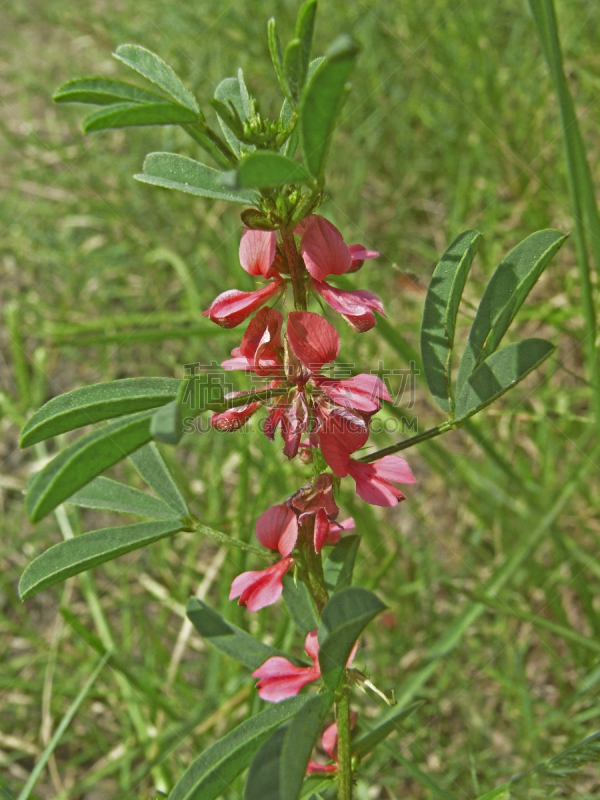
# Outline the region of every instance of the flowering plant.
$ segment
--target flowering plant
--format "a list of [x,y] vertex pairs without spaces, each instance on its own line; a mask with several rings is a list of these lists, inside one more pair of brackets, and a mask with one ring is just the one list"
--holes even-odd
[[[421,339],[423,369],[431,394],[448,417],[444,423],[381,450],[365,452],[373,418],[391,398],[381,376],[364,372],[341,377],[334,371],[341,344],[337,329],[322,313],[325,304],[359,335],[369,335],[385,307],[372,291],[336,286],[336,279],[356,273],[379,254],[361,244],[346,244],[339,230],[317,209],[324,203],[326,161],[359,46],[346,35],[337,39],[324,57],[310,60],[317,1],[308,0],[300,7],[294,36],[283,50],[272,19],[268,30],[271,55],[284,100],[278,119],[264,118],[241,73],[220,83],[211,102],[218,116],[221,132],[210,127],[194,96],[160,57],[137,45],[121,45],[115,57],[151,83],[151,90],[118,80],[87,78],[64,83],[55,96],[57,102],[91,103],[101,107],[84,120],[85,132],[138,125],[179,125],[214,160],[215,168],[175,153],[149,153],[137,178],[143,183],[243,205],[239,257],[241,268],[259,281],[255,291],[226,290],[203,312],[212,323],[232,329],[249,320],[239,345],[222,364],[223,382],[209,389],[198,373],[184,378],[127,379],[82,388],[48,401],[24,426],[20,444],[27,447],[92,423],[107,422],[64,448],[34,477],[27,491],[26,509],[35,523],[65,503],[139,514],[143,522],[84,533],[50,548],[27,567],[19,583],[22,600],[75,574],[181,531],[191,531],[262,556],[276,553],[276,562],[237,575],[228,594],[251,614],[278,602],[283,594],[312,663],[294,660],[231,624],[196,597],[188,603],[187,615],[201,636],[252,670],[260,698],[271,704],[238,726],[194,760],[171,791],[170,798],[213,798],[246,768],[245,798],[299,798],[312,775],[327,789],[335,779],[340,800],[349,800],[359,763],[419,704],[391,704],[374,722],[362,721],[350,707],[353,687],[373,686],[352,664],[363,630],[386,607],[374,593],[351,584],[360,537],[352,519],[340,519],[338,487],[349,475],[362,502],[392,508],[406,498],[400,488],[417,482],[410,465],[397,453],[457,427],[508,391],[549,357],[555,346],[536,337],[499,347],[520,306],[566,237],[553,229],[536,232],[514,248],[498,266],[481,299],[456,376],[452,370],[458,307],[481,234],[468,230],[453,241],[435,269],[425,301]],[[207,528],[193,516],[154,443],[178,444],[194,417],[209,412],[213,429],[233,433],[259,412],[267,412],[262,431],[271,441],[282,438],[284,455],[312,468],[312,479],[300,478],[287,497],[261,513],[254,528],[261,549]],[[154,495],[100,476],[103,472],[128,457]],[[234,369],[265,382],[260,389],[229,392],[223,378]],[[328,764],[313,760],[313,751],[321,734]],[[317,691],[300,691],[319,681]]]

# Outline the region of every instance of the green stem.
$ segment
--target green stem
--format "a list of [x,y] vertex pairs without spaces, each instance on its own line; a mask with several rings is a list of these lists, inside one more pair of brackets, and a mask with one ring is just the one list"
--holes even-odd
[[309,581],[309,585],[317,610],[320,616],[329,598],[324,576],[321,553],[315,553],[314,542],[314,515],[306,519],[302,522],[299,534],[299,542],[304,551],[306,568]]
[[351,737],[349,693],[349,688],[346,684],[343,689],[343,693],[336,705],[336,717],[338,736],[337,750],[338,764],[338,800],[352,800],[352,770],[350,737]]
[[233,152],[226,145],[209,127],[198,124],[187,124],[181,126],[196,142],[208,152],[221,167],[227,169],[237,164],[237,159]]
[[457,420],[451,422],[446,422],[436,427],[427,430],[422,433],[396,444],[374,452],[362,457],[358,461],[365,463],[369,463],[380,459],[384,457],[408,448],[427,440],[433,438],[458,426]]
[[585,334],[584,344],[589,377],[593,387],[593,402],[597,422],[600,423],[600,364],[596,341],[597,326],[594,291],[591,277],[586,240],[586,227],[588,236],[588,242],[598,271],[600,271],[600,218],[587,158],[573,102],[564,72],[562,56],[553,0],[528,0],[530,5],[556,94],[560,111],[567,170],[568,184],[575,227],[574,236],[581,289],[583,313],[585,322]]
[[289,270],[294,296],[294,303],[296,311],[303,311],[307,309],[307,297],[305,277],[306,273],[305,267],[294,238],[293,232],[281,230],[282,239],[285,255]]

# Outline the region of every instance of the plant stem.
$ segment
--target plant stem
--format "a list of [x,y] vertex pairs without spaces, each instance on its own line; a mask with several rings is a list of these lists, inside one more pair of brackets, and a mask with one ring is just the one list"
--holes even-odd
[[198,123],[194,124],[185,124],[181,126],[191,137],[213,157],[220,167],[225,169],[233,167],[237,164],[237,159],[224,142],[207,126]]
[[338,736],[337,752],[338,760],[338,800],[352,800],[352,770],[350,740],[351,733],[350,720],[349,687],[345,685],[340,699],[336,705],[336,717]]
[[294,237],[293,232],[289,231],[281,230],[282,241],[286,259],[288,265],[294,296],[295,311],[303,311],[307,309],[307,296],[305,278],[305,270],[303,261],[296,244]]
[[364,463],[369,463],[380,459],[386,456],[411,447],[422,442],[435,437],[447,431],[457,427],[457,421],[446,422],[436,427],[427,430],[422,433],[396,444],[374,452],[363,457],[357,460]]
[[317,610],[320,615],[329,598],[324,576],[322,562],[321,554],[315,552],[313,539],[314,537],[314,516],[304,520],[301,524],[299,540],[304,548],[306,568],[308,573],[309,585]]

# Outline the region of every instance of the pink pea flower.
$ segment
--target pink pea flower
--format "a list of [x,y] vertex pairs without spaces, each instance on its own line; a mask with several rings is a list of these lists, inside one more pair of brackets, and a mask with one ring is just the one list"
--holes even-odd
[[355,529],[355,524],[353,518],[349,518],[340,522],[330,522],[326,514],[324,509],[320,509],[315,513],[314,532],[314,544],[315,550],[318,554],[323,546],[331,546],[340,542],[342,532],[348,532]]
[[244,292],[235,289],[227,291],[219,295],[202,315],[207,316],[214,322],[225,328],[234,328],[247,318],[255,311],[284,289],[284,283],[277,279],[262,289],[250,292]]
[[223,412],[218,412],[212,415],[211,420],[212,427],[223,432],[232,432],[238,430],[243,427],[246,421],[257,411],[260,406],[259,402],[253,402],[245,405],[229,409]]
[[283,375],[283,348],[281,338],[281,331],[283,323],[283,316],[280,311],[270,308],[262,308],[255,316],[248,325],[239,348],[235,348],[232,352],[233,358],[225,360],[222,365],[225,370],[234,370],[243,369],[247,371],[252,371],[259,375]]
[[[313,662],[313,667],[300,667],[293,665],[287,658],[276,656],[268,659],[251,675],[260,679],[257,684],[259,696],[264,700],[271,702],[279,702],[289,697],[297,695],[304,686],[319,679],[322,676],[318,659],[319,647],[316,628],[307,634],[305,641],[305,650]],[[358,642],[354,645],[346,666],[350,666],[354,658],[358,645]]]
[[393,506],[405,499],[405,495],[391,483],[411,484],[417,482],[406,460],[398,456],[389,455],[373,463],[362,463],[350,458],[347,467],[347,471],[356,482],[356,490],[359,496],[369,504],[386,507]]
[[275,703],[298,694],[305,685],[319,679],[321,674],[318,658],[318,651],[317,628],[306,635],[305,644],[305,650],[313,662],[313,667],[299,667],[294,665],[284,657],[273,657],[268,659],[251,675],[260,679],[257,684],[259,696],[264,700]]
[[[306,771],[307,774],[320,773],[332,773],[337,772],[337,752],[338,734],[337,723],[334,723],[325,729],[321,740],[322,748],[335,763],[326,765],[320,764],[312,760],[309,761]],[[353,729],[357,718],[357,712],[351,712],[350,717],[350,725]]]
[[361,267],[364,260],[378,257],[379,253],[367,250],[361,245],[346,245],[341,234],[337,228],[322,216],[314,214],[309,217],[294,231],[301,236],[301,252],[308,272],[317,281],[321,282],[329,275],[340,275],[355,271]]
[[277,237],[275,231],[265,231],[246,229],[242,235],[239,251],[239,257],[242,268],[251,275],[256,276],[261,275],[266,278],[274,277],[272,268],[275,262]]
[[[381,400],[391,400],[383,382],[378,376],[363,374],[342,381],[320,374],[323,367],[336,359],[340,348],[340,338],[334,327],[320,315],[310,312],[291,312],[288,316],[286,335],[288,350],[285,359],[281,334],[283,319],[281,312],[268,308],[259,311],[249,325],[240,346],[232,351],[232,357],[222,363],[227,370],[245,369],[264,376],[268,375],[279,376],[269,385],[289,388],[287,394],[269,405],[269,413],[262,431],[272,440],[279,426],[284,442],[284,453],[290,459],[296,457],[304,435],[308,432],[314,444],[319,443],[327,463],[340,478],[346,476],[349,457],[366,443],[369,433],[368,422],[371,415],[380,409]],[[230,421],[228,416],[223,422],[223,427]]]
[[385,317],[382,301],[374,293],[364,290],[343,290],[332,286],[324,281],[320,282],[314,279],[310,282],[312,289],[321,296],[331,308],[342,315],[345,321],[357,332],[364,332],[374,327],[376,323],[376,319],[372,311],[376,311]]
[[203,314],[222,327],[232,328],[238,325],[266,302],[285,289],[285,284],[281,278],[279,270],[284,265],[276,249],[277,238],[275,232],[252,230],[247,229],[243,233],[239,250],[239,257],[242,268],[251,275],[274,280],[264,288],[251,292],[243,292],[239,290],[230,290],[220,294]]
[[354,521],[351,517],[339,523],[335,521],[340,512],[333,495],[333,476],[327,473],[321,473],[312,484],[299,490],[287,501],[299,514],[298,521],[301,522],[308,517],[314,516],[314,546],[317,553],[326,545],[336,545],[340,540],[342,532],[346,532],[354,529]]
[[282,578],[294,563],[291,554],[296,544],[298,533],[297,515],[287,506],[282,504],[271,507],[261,514],[256,523],[255,532],[260,543],[269,549],[279,552],[283,558],[274,565],[264,570],[245,572],[235,578],[232,584],[229,599],[239,598],[239,604],[247,607],[249,611],[255,611],[277,602],[283,590]]

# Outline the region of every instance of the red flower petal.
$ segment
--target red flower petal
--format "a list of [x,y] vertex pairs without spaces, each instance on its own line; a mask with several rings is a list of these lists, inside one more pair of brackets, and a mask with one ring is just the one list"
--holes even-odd
[[382,302],[379,297],[370,291],[362,290],[343,290],[332,286],[324,281],[320,283],[313,279],[311,286],[334,310],[343,315],[359,316],[364,315],[373,310],[385,316]]
[[376,319],[374,313],[370,311],[364,314],[355,316],[342,314],[342,316],[346,323],[357,333],[362,333],[372,329],[376,324]]
[[312,760],[309,760],[306,770],[306,774],[321,773],[334,773],[338,771],[338,767],[337,764],[322,765]]
[[239,251],[239,257],[241,265],[245,271],[252,275],[256,276],[261,275],[266,277],[268,274],[275,258],[276,248],[276,233],[271,231],[249,230],[245,230],[242,236]]
[[366,502],[370,504],[385,507],[392,507],[405,498],[404,494],[385,479],[378,476],[374,465],[360,462],[350,459],[348,465],[348,472],[355,481],[357,494]]
[[356,272],[363,266],[364,260],[378,257],[379,253],[375,251],[369,251],[360,244],[354,244],[349,246],[349,249],[351,253],[352,261],[351,268],[347,271],[350,273]]
[[289,344],[293,352],[305,367],[312,371],[318,371],[323,365],[334,361],[339,352],[340,346],[339,335],[333,326],[318,314],[310,312],[291,312],[288,316],[286,333]]
[[256,402],[214,414],[211,418],[211,426],[217,430],[224,432],[231,432],[236,431],[241,428],[250,417],[254,414],[261,404]]
[[369,412],[377,411],[380,407],[379,399],[391,400],[383,381],[377,375],[360,374],[349,379],[339,380],[324,378],[316,376],[313,379],[315,384],[320,388],[337,404],[346,408]]
[[202,315],[207,316],[214,322],[226,328],[232,328],[238,325],[271,298],[283,289],[282,281],[274,281],[265,287],[259,290],[251,292],[243,292],[239,290],[229,290],[218,296],[207,310]]
[[322,216],[312,215],[308,220],[301,242],[301,251],[307,270],[318,282],[331,274],[341,275],[349,271],[352,263],[351,253],[338,229]]
[[372,464],[375,469],[378,478],[389,481],[396,482],[403,484],[409,484],[416,483],[417,479],[415,478],[407,461],[399,456],[390,455],[382,458]]
[[314,542],[315,552],[319,553],[323,546],[326,542],[329,534],[330,524],[325,510],[321,508],[317,512],[315,516],[314,527]]
[[318,659],[319,648],[318,639],[318,629],[315,628],[308,633],[305,639],[304,647],[306,652],[313,661],[315,668],[319,670],[319,676],[320,674],[320,669]]
[[298,531],[297,517],[288,506],[282,504],[271,507],[261,514],[256,522],[255,531],[257,538],[262,545],[272,550],[278,550],[284,558],[291,553],[296,543]]
[[286,557],[273,566],[261,571],[251,571],[243,573],[235,578],[232,584],[229,596],[230,601],[239,596],[239,604],[247,607],[249,611],[256,611],[274,603],[280,598],[283,589],[282,580],[294,561],[291,557]]
[[323,421],[319,433],[319,439],[323,457],[335,474],[339,477],[345,477],[348,473],[348,466],[351,454],[365,445],[369,435],[369,429],[363,419],[341,409],[323,417]]

